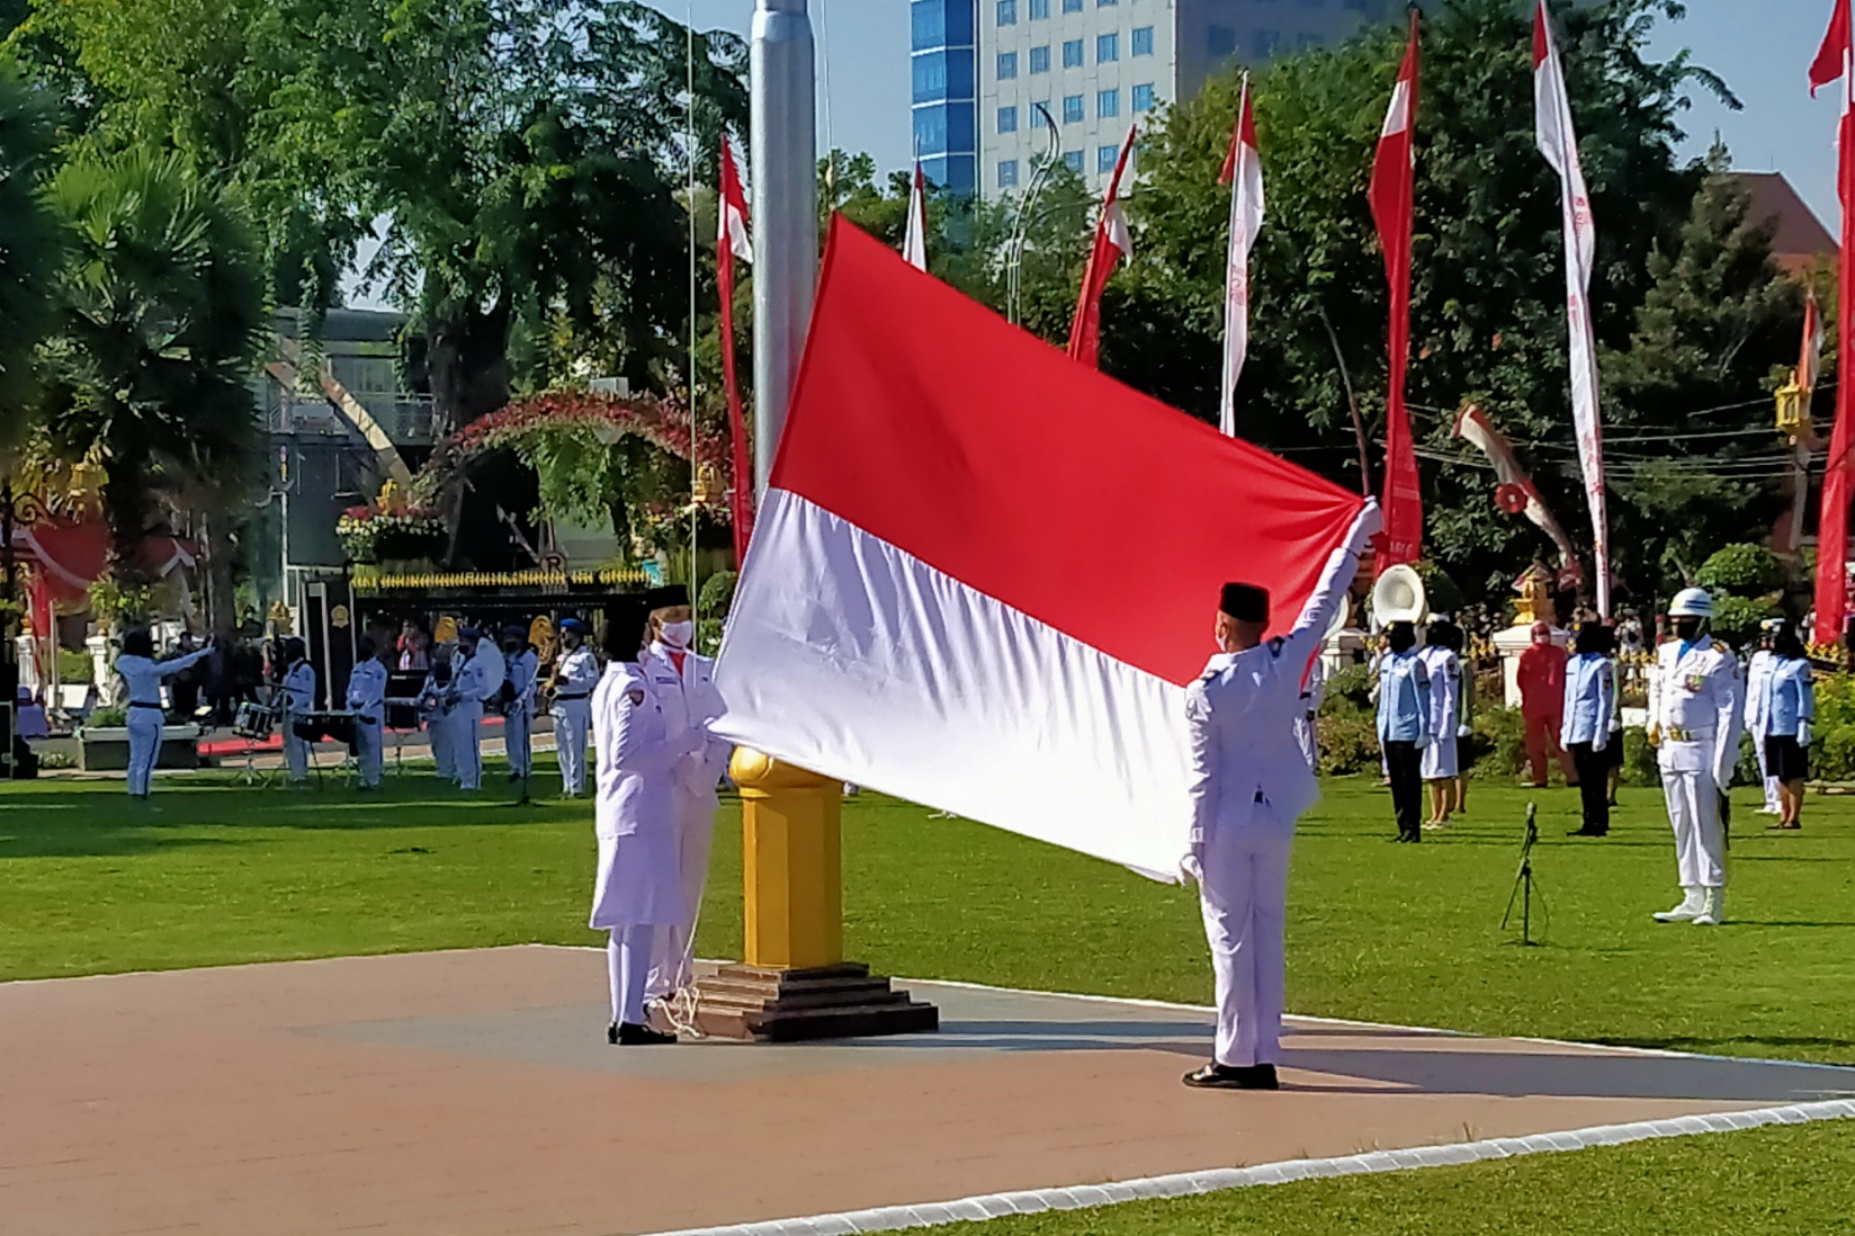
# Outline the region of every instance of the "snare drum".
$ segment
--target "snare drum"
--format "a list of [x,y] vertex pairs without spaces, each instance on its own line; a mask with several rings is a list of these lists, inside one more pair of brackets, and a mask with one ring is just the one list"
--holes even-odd
[[236,736],[254,741],[263,741],[273,733],[276,717],[269,708],[251,701],[246,701],[239,704],[232,729]]

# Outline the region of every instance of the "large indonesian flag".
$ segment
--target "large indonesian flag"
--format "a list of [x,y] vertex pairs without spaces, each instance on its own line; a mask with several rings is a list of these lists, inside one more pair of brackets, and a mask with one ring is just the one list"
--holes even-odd
[[1189,837],[1185,689],[1206,665],[1220,584],[1242,578],[1271,588],[1278,628],[1289,627],[1362,503],[1359,497],[1082,367],[838,219],[833,222],[806,353],[716,673],[729,707],[716,732],[793,764],[1123,864],[1157,878],[1174,878]]

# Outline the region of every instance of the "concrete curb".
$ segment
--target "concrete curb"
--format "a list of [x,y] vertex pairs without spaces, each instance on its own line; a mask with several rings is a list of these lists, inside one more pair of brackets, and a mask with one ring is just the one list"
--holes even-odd
[[1839,1100],[1603,1126],[1568,1131],[1321,1159],[1294,1160],[1242,1168],[1215,1169],[1102,1184],[1018,1191],[933,1203],[659,1233],[653,1236],[849,1236],[1045,1212],[1187,1196],[1301,1180],[1464,1164],[1531,1154],[1578,1150],[1654,1139],[1855,1117],[1855,1099]]

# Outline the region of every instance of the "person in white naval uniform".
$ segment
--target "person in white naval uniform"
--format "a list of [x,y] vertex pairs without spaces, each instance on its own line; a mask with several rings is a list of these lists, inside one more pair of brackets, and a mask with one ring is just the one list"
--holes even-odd
[[297,734],[294,722],[297,717],[313,711],[315,706],[316,676],[314,667],[307,659],[306,645],[300,637],[290,637],[284,641],[283,651],[286,668],[279,685],[283,711],[278,722],[283,732],[283,745],[290,781],[297,785],[307,784],[311,742]]
[[585,756],[591,717],[591,693],[600,679],[599,667],[592,651],[584,646],[586,627],[576,618],[567,618],[560,623],[561,653],[555,676],[555,687],[551,708],[555,723],[555,742],[565,798],[578,798],[584,790]]
[[532,771],[532,730],[538,670],[538,655],[520,626],[510,625],[503,629],[503,650],[507,667],[507,686],[505,694],[505,749],[510,768],[510,780],[528,780]]
[[477,791],[481,784],[481,726],[485,702],[500,693],[502,678],[500,674],[501,657],[484,655],[480,631],[474,627],[459,630],[459,662],[455,667],[453,689],[454,703],[450,718],[458,785],[465,791]]
[[1675,636],[1658,647],[1649,686],[1647,737],[1658,749],[1658,761],[1676,846],[1678,876],[1684,899],[1673,909],[1655,914],[1659,921],[1714,925],[1723,920],[1726,876],[1722,802],[1738,757],[1742,713],[1736,658],[1710,638],[1706,627],[1714,612],[1713,598],[1703,588],[1688,588],[1677,594],[1669,609]]
[[609,932],[607,951],[612,1013],[607,1035],[609,1043],[627,1045],[673,1043],[676,1038],[650,1029],[645,1010],[645,989],[655,934],[685,919],[682,879],[678,863],[674,812],[675,764],[700,741],[693,729],[674,735],[666,723],[662,703],[638,664],[648,614],[643,601],[629,598],[608,603],[604,637],[608,663],[591,699],[596,769],[595,828],[598,858],[590,928]]
[[696,634],[687,589],[679,585],[656,589],[645,597],[650,609],[649,648],[640,665],[663,706],[665,721],[674,736],[693,729],[696,746],[676,764],[674,803],[679,860],[687,918],[657,933],[646,999],[663,999],[688,986],[692,979],[692,934],[706,885],[715,815],[719,805],[717,788],[732,751],[732,745],[709,734],[707,727],[723,713],[723,701],[713,682],[713,661],[690,650]]
[[1213,1059],[1183,1079],[1192,1087],[1274,1089],[1285,988],[1284,937],[1288,867],[1296,820],[1319,797],[1318,782],[1298,747],[1295,732],[1303,678],[1333,615],[1357,573],[1359,556],[1383,523],[1376,503],[1368,502],[1355,519],[1344,544],[1334,552],[1289,634],[1264,641],[1269,621],[1269,595],[1251,584],[1225,585],[1214,634],[1221,649],[1187,693],[1190,752],[1191,850],[1181,866],[1199,882],[1204,925],[1213,960],[1218,1019]]
[[153,768],[158,760],[164,716],[161,698],[161,682],[206,658],[213,650],[212,645],[166,661],[155,661],[152,637],[146,629],[126,632],[114,669],[124,682],[130,752],[126,786],[131,797],[145,800],[150,792]]
[[357,642],[357,660],[348,680],[346,706],[353,714],[359,782],[362,789],[375,789],[380,785],[383,762],[383,736],[388,673],[385,665],[379,658],[377,644],[371,636],[363,635]]
[[1775,662],[1772,647],[1773,636],[1783,624],[1783,619],[1768,619],[1761,623],[1761,634],[1757,648],[1751,653],[1746,668],[1744,716],[1744,725],[1753,742],[1764,792],[1764,803],[1757,814],[1776,816],[1781,814],[1779,799],[1779,779],[1773,775],[1766,756],[1767,716],[1766,699]]
[[455,757],[454,728],[450,723],[452,704],[452,671],[454,646],[439,645],[432,650],[426,679],[418,697],[437,776],[442,781],[455,782],[457,774]]

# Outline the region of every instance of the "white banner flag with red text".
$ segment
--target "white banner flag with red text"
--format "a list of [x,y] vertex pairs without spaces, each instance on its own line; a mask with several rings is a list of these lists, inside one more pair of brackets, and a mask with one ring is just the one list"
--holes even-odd
[[1246,357],[1249,334],[1249,256],[1264,219],[1264,188],[1248,73],[1242,83],[1238,118],[1218,183],[1231,187],[1225,304],[1225,342],[1219,427],[1228,437],[1236,434],[1235,392]]
[[927,223],[926,216],[926,183],[920,160],[915,161],[911,187],[905,236],[902,251],[904,258],[918,270],[926,271],[928,267],[926,240]]
[[1560,60],[1553,42],[1545,0],[1538,0],[1535,13],[1533,60],[1535,75],[1536,133],[1538,148],[1560,177],[1567,286],[1567,309],[1570,344],[1569,363],[1574,422],[1594,541],[1595,589],[1599,614],[1609,618],[1609,554],[1599,407],[1598,373],[1589,297],[1590,278],[1595,258],[1595,230]]

